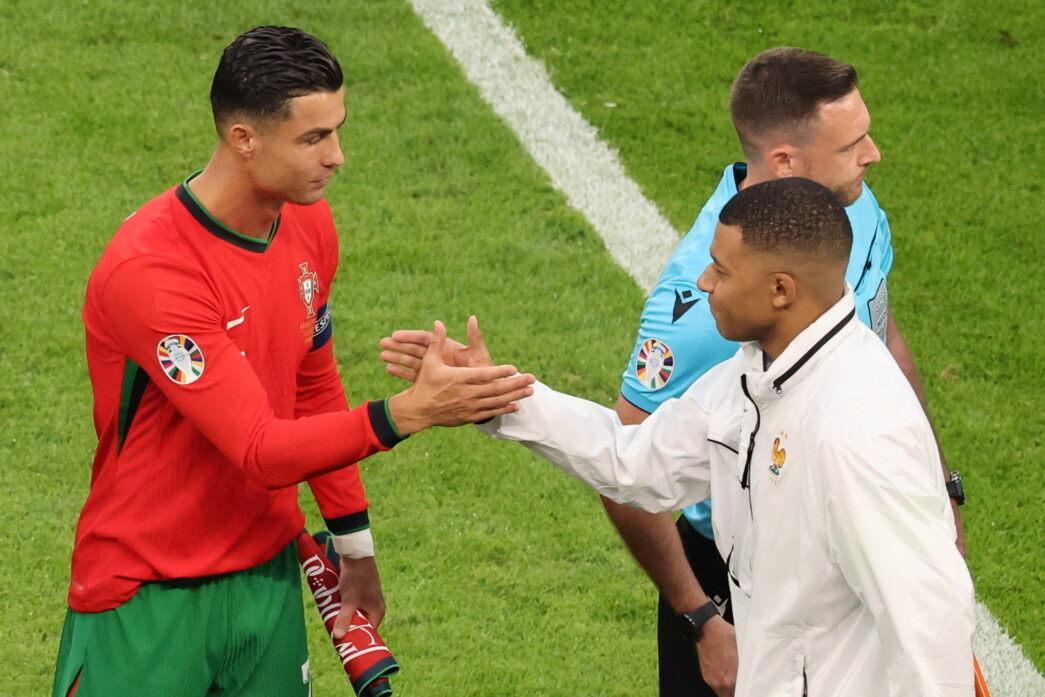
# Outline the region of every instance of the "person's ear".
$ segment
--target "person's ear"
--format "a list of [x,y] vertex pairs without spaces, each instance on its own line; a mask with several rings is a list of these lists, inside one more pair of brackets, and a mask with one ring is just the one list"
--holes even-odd
[[778,310],[784,310],[794,304],[797,298],[797,286],[795,278],[791,274],[784,272],[774,272],[771,276],[772,287],[771,288],[771,298],[774,308]]
[[257,146],[257,132],[255,128],[249,124],[241,122],[236,122],[227,127],[225,139],[234,152],[247,159],[253,157]]
[[766,155],[765,160],[770,170],[775,178],[784,178],[798,176],[801,165],[800,159],[801,155],[796,147],[786,144],[782,144],[770,149]]

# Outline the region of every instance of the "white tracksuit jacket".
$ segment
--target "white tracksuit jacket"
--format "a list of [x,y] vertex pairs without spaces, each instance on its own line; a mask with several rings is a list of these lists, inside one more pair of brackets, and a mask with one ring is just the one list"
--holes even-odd
[[623,426],[613,411],[538,384],[534,396],[521,402],[520,410],[479,427],[497,438],[518,441],[612,499],[653,512],[677,510],[712,494],[715,541],[730,570],[739,653],[738,697],[820,697],[970,697],[974,694],[972,661],[973,591],[968,570],[955,545],[956,534],[933,433],[912,389],[881,340],[855,318],[852,294],[849,289],[841,300],[793,340],[767,370],[758,344],[744,344],[735,356],[709,371],[680,398],[666,401],[640,426]]

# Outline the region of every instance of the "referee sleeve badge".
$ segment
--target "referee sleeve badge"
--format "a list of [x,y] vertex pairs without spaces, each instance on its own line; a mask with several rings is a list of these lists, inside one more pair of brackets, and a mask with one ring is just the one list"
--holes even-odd
[[643,343],[637,355],[635,371],[639,382],[648,389],[656,390],[662,388],[670,379],[675,367],[674,353],[666,343],[658,339],[650,338]]

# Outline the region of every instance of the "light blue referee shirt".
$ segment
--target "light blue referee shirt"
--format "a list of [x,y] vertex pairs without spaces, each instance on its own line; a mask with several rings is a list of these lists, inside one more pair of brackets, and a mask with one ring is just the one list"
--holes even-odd
[[[671,257],[644,307],[636,343],[624,374],[621,392],[625,399],[647,412],[653,412],[664,400],[679,396],[696,380],[713,366],[735,354],[738,344],[720,337],[708,307],[707,295],[696,287],[697,279],[711,261],[710,246],[721,210],[736,193],[747,172],[747,164],[737,163],[726,167],[721,182]],[[853,230],[853,243],[845,280],[853,287],[859,319],[873,329],[884,342],[886,338],[888,307],[887,276],[894,262],[887,216],[865,183],[861,196],[846,209]],[[711,506],[709,499],[690,506],[683,512],[695,529],[712,539]]]

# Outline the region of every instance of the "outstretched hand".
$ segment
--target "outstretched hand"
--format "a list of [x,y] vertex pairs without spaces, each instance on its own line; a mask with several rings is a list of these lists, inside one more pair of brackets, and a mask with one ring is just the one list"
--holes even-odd
[[[398,330],[388,337],[382,339],[379,344],[383,350],[379,356],[386,364],[386,372],[410,382],[415,382],[423,359],[434,337],[434,333],[426,330]],[[456,367],[488,367],[494,365],[478,323],[477,319],[474,315],[468,318],[467,327],[468,346],[446,336],[442,345],[441,356],[447,366]]]
[[[516,411],[517,401],[531,395],[534,376],[527,374],[521,376],[513,365],[494,366],[476,321],[473,316],[468,323],[470,346],[465,346],[447,338],[445,326],[436,320],[433,332],[398,332],[382,341],[382,359],[389,363],[389,372],[414,382],[409,388],[391,398],[388,403],[392,419],[401,434],[408,435],[432,426],[455,426],[484,420]],[[384,357],[389,351],[395,355],[394,361]]]

